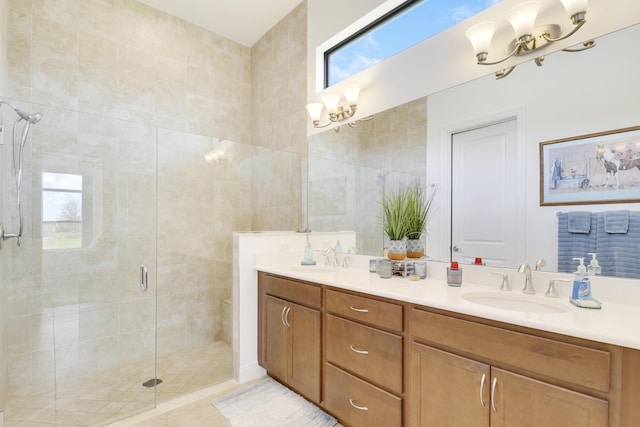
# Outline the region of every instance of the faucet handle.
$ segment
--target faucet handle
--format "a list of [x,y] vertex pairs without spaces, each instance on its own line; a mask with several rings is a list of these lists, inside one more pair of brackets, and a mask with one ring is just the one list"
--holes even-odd
[[562,282],[569,283],[570,281],[571,280],[564,279],[554,278],[549,280],[549,286],[545,294],[545,296],[552,298],[556,298],[560,297],[555,287],[555,282]]
[[351,258],[345,256],[343,259],[342,266],[343,268],[347,268],[349,267],[349,263]]
[[492,274],[502,276],[502,282],[500,287],[500,291],[511,291],[511,288],[509,282],[508,274],[500,272],[492,272]]

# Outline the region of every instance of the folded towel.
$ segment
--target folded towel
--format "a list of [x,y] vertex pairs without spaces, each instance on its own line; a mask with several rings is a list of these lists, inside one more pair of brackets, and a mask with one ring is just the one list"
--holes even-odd
[[568,231],[571,233],[589,233],[591,226],[591,212],[585,211],[575,211],[568,213]]
[[627,233],[629,225],[629,210],[620,210],[618,211],[608,211],[604,212],[604,229],[606,233],[613,234],[623,234]]

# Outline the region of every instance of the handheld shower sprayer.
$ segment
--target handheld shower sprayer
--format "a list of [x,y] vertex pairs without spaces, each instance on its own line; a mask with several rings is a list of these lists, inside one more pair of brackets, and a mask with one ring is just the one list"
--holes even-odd
[[[20,246],[23,229],[22,188],[23,166],[23,152],[31,126],[39,122],[42,118],[42,114],[38,112],[37,113],[29,114],[0,98],[0,106],[4,104],[10,107],[18,116],[13,125],[12,151],[13,167],[13,173],[15,178],[17,202],[19,214],[19,228],[17,233],[13,234],[6,234],[0,223],[0,249],[2,242],[15,237],[18,246]],[[17,127],[21,120],[25,122],[21,132],[20,143],[17,145]]]

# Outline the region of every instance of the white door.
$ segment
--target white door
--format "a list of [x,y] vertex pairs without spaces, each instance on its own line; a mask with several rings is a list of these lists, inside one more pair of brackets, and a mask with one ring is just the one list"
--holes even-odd
[[521,185],[524,175],[524,165],[519,163],[519,155],[516,119],[482,127],[452,135],[452,191],[451,198],[452,202],[451,259],[462,263],[473,263],[476,257],[481,257],[487,266],[516,267],[523,262],[524,253],[521,247],[524,240],[524,199]]

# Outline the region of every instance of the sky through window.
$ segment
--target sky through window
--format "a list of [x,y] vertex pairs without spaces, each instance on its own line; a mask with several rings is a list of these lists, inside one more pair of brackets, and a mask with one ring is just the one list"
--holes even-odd
[[502,0],[420,0],[353,39],[339,47],[328,52],[326,56],[327,78],[326,87],[331,86],[363,70],[464,20],[500,2]]

